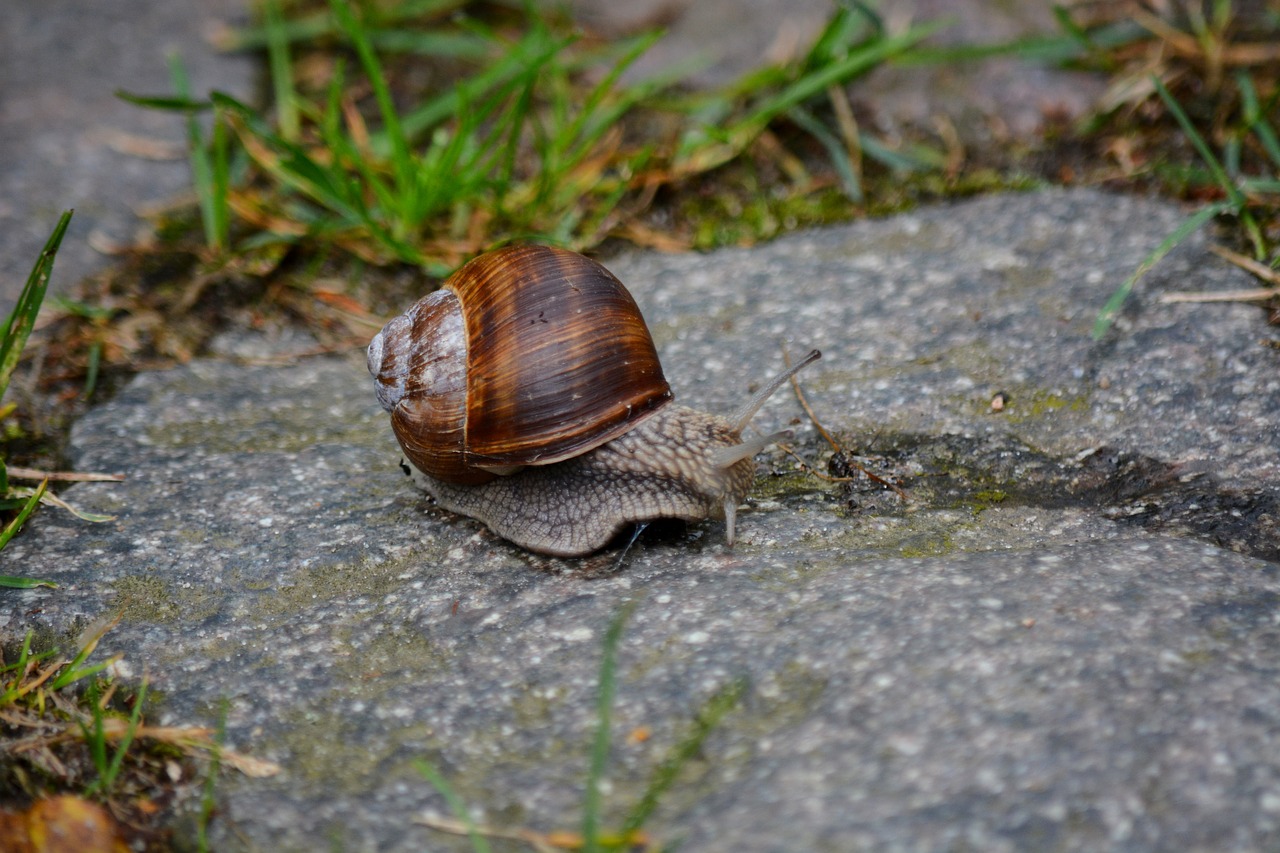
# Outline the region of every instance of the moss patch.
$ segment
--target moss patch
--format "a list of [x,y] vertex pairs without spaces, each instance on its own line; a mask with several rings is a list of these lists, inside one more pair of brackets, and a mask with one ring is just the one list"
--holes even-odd
[[1009,392],[1009,401],[1001,416],[1013,423],[1023,423],[1050,415],[1059,415],[1064,412],[1080,413],[1089,411],[1091,399],[1085,394],[1065,394],[1054,390],[1032,389],[1014,389]]
[[252,615],[262,619],[303,613],[321,604],[347,597],[361,596],[377,599],[405,587],[407,574],[420,571],[423,564],[431,564],[432,557],[419,551],[400,560],[380,561],[371,559],[301,568],[290,573],[289,582],[272,588],[256,600]]
[[[428,681],[448,671],[451,665],[451,654],[431,641],[429,637],[413,626],[400,626],[363,638],[349,637],[348,643],[355,653],[335,660],[333,670],[336,676],[345,684],[369,683],[381,693],[391,686],[407,682],[414,683]],[[364,690],[356,690],[352,695],[364,695]]]
[[174,595],[170,584],[155,574],[127,576],[112,584],[115,605],[120,618],[127,622],[141,622],[149,624],[162,624],[176,621],[181,615],[181,607]]
[[[877,438],[875,448],[857,456],[860,464],[905,488],[910,501],[905,503],[863,475],[836,486],[846,515],[855,521],[845,538],[850,553],[865,552],[914,557],[937,557],[961,548],[992,546],[981,534],[979,515],[1019,507],[1068,508],[1096,514],[1119,523],[1176,531],[1267,560],[1280,559],[1280,527],[1276,523],[1280,499],[1267,490],[1242,491],[1224,488],[1210,476],[1184,478],[1178,465],[1105,446],[1083,456],[1055,457],[1008,434],[940,435],[900,433]],[[1047,394],[1033,403],[1033,411],[1043,414],[1079,411],[1088,405],[1086,399]],[[771,495],[781,501],[813,499],[814,481],[802,481],[791,495],[777,487]]]
[[284,716],[285,727],[277,745],[288,752],[290,775],[296,784],[332,796],[340,794],[358,796],[376,788],[385,779],[420,779],[410,762],[422,755],[431,739],[431,730],[424,724],[409,725],[396,730],[394,737],[372,736],[362,728],[361,720],[336,704],[288,711]]

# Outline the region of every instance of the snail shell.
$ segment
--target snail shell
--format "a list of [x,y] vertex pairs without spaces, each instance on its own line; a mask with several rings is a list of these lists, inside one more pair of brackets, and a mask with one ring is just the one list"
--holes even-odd
[[620,281],[601,265],[575,252],[543,246],[514,246],[485,253],[459,269],[443,286],[388,323],[369,345],[367,359],[381,405],[390,412],[394,433],[411,464],[429,476],[454,484],[479,484],[530,465],[547,465],[582,454],[630,430],[671,401],[672,396],[648,330],[634,300]]

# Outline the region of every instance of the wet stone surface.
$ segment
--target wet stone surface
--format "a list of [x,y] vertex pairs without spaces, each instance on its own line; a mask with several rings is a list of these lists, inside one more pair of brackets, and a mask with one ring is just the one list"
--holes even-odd
[[[680,401],[724,412],[781,365],[781,348],[824,350],[803,381],[816,414],[861,465],[904,486],[908,500],[863,482],[825,483],[802,473],[781,453],[761,456],[761,478],[732,550],[715,523],[644,538],[619,569],[610,555],[586,563],[534,558],[431,506],[409,486],[358,354],[245,366],[225,357],[142,377],[76,426],[77,467],[128,473],[125,483],[77,485],[66,497],[118,520],[95,526],[43,511],[4,555],[62,588],[3,593],[0,632],[69,631],[103,613],[123,617],[103,643],[164,695],[157,722],[211,722],[225,696],[229,743],[285,767],[274,779],[221,778],[217,849],[467,850],[469,844],[413,823],[448,809],[412,761],[434,760],[485,823],[548,830],[579,825],[602,634],[622,601],[637,602],[622,640],[606,816],[618,821],[709,696],[741,679],[744,696],[686,768],[650,822],[656,838],[697,850],[985,849],[1270,849],[1280,844],[1280,598],[1275,482],[1280,471],[1280,354],[1258,343],[1272,333],[1252,307],[1158,304],[1162,291],[1240,288],[1248,282],[1192,239],[1151,273],[1106,341],[1088,337],[1104,299],[1186,214],[1166,204],[1081,191],[998,196],[702,256],[631,254],[608,263],[641,302]],[[794,429],[797,452],[826,466],[828,453],[793,398],[781,393],[757,418],[759,430]],[[282,338],[277,354],[306,350],[306,341]],[[222,353],[263,344],[226,339]]]

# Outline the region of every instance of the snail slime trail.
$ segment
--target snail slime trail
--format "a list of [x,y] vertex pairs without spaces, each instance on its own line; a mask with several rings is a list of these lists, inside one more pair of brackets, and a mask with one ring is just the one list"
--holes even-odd
[[816,350],[778,376],[729,418],[675,405],[645,321],[624,285],[600,264],[575,252],[543,246],[515,246],[484,253],[458,270],[441,287],[386,324],[367,347],[367,365],[415,483],[448,510],[480,520],[495,533],[528,550],[556,556],[580,556],[601,549],[625,527],[661,518],[725,520],[727,542],[732,545],[736,510],[755,480],[754,455],[785,434],[743,440],[741,433],[764,402],[794,374],[820,356]]

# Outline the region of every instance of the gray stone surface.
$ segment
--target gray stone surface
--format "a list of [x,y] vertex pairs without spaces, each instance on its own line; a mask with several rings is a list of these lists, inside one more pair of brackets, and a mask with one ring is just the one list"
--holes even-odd
[[[411,761],[433,759],[486,823],[548,830],[578,825],[601,636],[622,601],[638,602],[622,642],[607,814],[619,817],[709,694],[740,677],[747,692],[663,801],[650,827],[657,838],[702,851],[985,849],[1270,850],[1280,845],[1280,593],[1275,482],[1280,459],[1280,354],[1257,343],[1270,334],[1256,308],[1157,304],[1160,291],[1238,287],[1247,282],[1194,238],[1151,273],[1106,342],[1087,337],[1098,306],[1185,213],[1167,204],[1083,191],[998,196],[702,256],[634,254],[610,262],[643,306],[682,401],[724,411],[780,363],[779,342],[825,351],[803,381],[820,419],[877,469],[903,480],[912,502],[797,475],[783,456],[767,456],[754,505],[740,515],[740,543],[729,551],[715,523],[643,543],[618,570],[610,558],[580,563],[533,558],[426,504],[397,470],[394,443],[369,388],[360,355],[247,364],[221,358],[142,377],[75,427],[76,466],[129,473],[125,483],[76,485],[66,497],[119,519],[94,526],[46,510],[4,554],[6,563],[61,581],[62,589],[0,593],[0,632],[13,638],[31,625],[66,629],[104,612],[124,614],[103,645],[164,693],[160,722],[209,722],[226,696],[230,743],[284,766],[272,780],[221,779],[218,849],[466,850],[467,843],[414,825],[415,816],[447,810]],[[765,431],[801,417],[794,399],[782,394],[758,418]],[[795,443],[811,459],[825,452],[803,420]],[[244,340],[226,339],[220,351],[260,357]],[[996,390],[1010,395],[1005,412],[989,412]],[[307,344],[282,338],[277,356]]]
[[143,223],[137,212],[167,201],[191,187],[181,117],[134,107],[113,96],[118,89],[144,94],[171,94],[168,54],[177,52],[186,66],[195,94],[218,88],[244,97],[250,91],[257,64],[247,55],[218,54],[207,40],[216,27],[245,21],[244,0],[51,0],[39,3],[22,1],[6,3],[0,34],[0,243],[0,317],[7,316],[40,249],[64,208],[77,210],[58,258],[51,287],[61,292],[111,261],[90,245],[91,234],[99,245],[130,242]]

